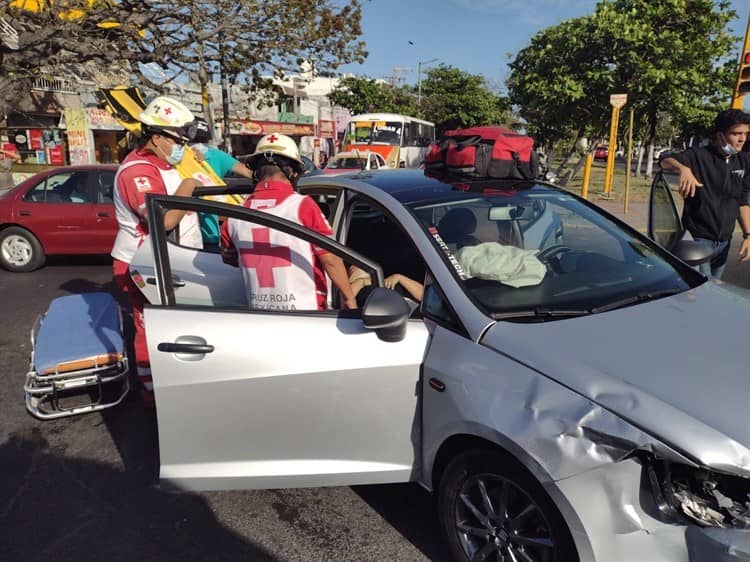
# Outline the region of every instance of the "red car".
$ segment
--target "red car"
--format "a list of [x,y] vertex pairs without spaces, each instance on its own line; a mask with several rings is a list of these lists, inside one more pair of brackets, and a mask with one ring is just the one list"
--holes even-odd
[[26,180],[0,196],[0,266],[10,271],[19,272],[31,271],[43,266],[47,255],[62,254],[106,254],[110,252],[118,229],[113,202],[114,177],[117,169],[117,165],[92,165],[60,167],[44,171]]
[[606,160],[608,157],[608,146],[599,146],[595,148],[593,156],[595,160]]

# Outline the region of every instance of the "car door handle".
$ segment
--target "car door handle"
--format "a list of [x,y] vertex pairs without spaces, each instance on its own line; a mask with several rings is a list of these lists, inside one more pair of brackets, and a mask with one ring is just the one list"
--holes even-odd
[[111,214],[106,212],[98,212],[97,215],[98,217],[103,218],[107,218],[111,217]]
[[19,211],[19,216],[31,216],[31,212],[23,210]]
[[[183,281],[182,281],[177,277],[173,277],[172,279],[172,283],[173,287],[183,287],[187,284]],[[155,285],[157,284],[156,279],[152,277],[149,277],[145,279],[147,284]]]
[[202,354],[214,352],[214,346],[209,344],[189,343],[175,343],[163,342],[158,344],[157,349],[162,352],[186,354]]
[[446,385],[441,381],[440,380],[433,377],[429,379],[428,383],[430,387],[439,392],[444,392],[446,388]]

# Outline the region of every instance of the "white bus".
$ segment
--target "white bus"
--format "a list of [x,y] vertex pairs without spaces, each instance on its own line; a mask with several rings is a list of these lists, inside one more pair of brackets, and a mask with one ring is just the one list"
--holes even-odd
[[390,168],[405,167],[415,168],[420,166],[430,143],[435,141],[435,127],[434,123],[409,116],[389,113],[370,113],[352,116],[348,125],[343,149],[349,151],[356,150],[377,152],[384,157]]

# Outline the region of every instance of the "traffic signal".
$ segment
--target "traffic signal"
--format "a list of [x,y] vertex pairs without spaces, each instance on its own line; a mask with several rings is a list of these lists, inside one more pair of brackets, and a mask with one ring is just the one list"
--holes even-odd
[[737,94],[742,95],[750,93],[750,50],[744,53],[740,65],[737,86]]

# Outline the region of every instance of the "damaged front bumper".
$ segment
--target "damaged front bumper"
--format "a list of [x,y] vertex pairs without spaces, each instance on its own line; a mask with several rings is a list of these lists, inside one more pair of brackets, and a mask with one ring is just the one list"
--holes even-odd
[[656,460],[649,455],[633,456],[627,459],[557,481],[553,485],[564,494],[579,518],[591,546],[593,560],[615,562],[638,560],[681,562],[705,562],[750,561],[750,531],[745,514],[747,495],[750,490],[750,480],[743,477],[716,473],[702,468]]

